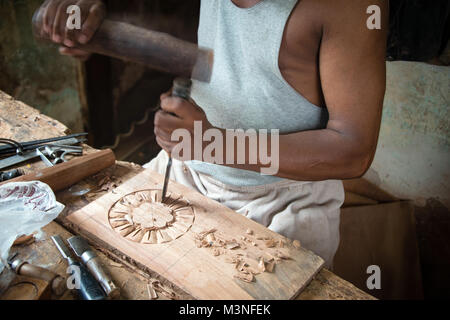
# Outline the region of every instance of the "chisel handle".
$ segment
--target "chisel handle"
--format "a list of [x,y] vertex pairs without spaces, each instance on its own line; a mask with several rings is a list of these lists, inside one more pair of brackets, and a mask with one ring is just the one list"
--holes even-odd
[[17,262],[18,266],[13,269],[17,274],[46,281],[51,285],[52,292],[58,296],[61,296],[65,292],[66,288],[66,279],[51,271],[47,269],[33,265],[27,262]]

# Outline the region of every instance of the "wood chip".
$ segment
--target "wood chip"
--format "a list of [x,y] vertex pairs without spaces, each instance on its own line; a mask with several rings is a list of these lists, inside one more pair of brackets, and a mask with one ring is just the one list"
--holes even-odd
[[298,240],[294,240],[292,243],[292,244],[296,249],[300,249],[301,248],[301,244]]
[[236,242],[232,242],[227,244],[226,244],[225,248],[230,250],[234,250],[235,249],[240,248],[240,244]]
[[263,258],[260,258],[260,260],[258,264],[258,268],[260,272],[265,272],[266,270],[266,265]]
[[289,255],[280,251],[276,251],[276,254],[275,252],[276,257],[277,257],[283,260],[289,260],[292,258]]
[[109,262],[109,265],[113,267],[122,268],[123,268],[123,265],[119,263],[114,262],[110,261],[112,262]]
[[249,235],[253,235],[253,230],[249,229],[247,229],[246,233]]
[[272,273],[274,269],[275,265],[275,262],[273,261],[268,261],[270,262],[266,263],[266,271],[270,273]]
[[196,235],[196,237],[198,240],[202,240],[208,235],[216,232],[218,230],[213,228],[214,229],[211,229],[203,231]]
[[274,240],[272,239],[268,240],[267,241],[266,239],[265,244],[267,248],[271,248],[275,247],[276,244]]
[[205,239],[211,246],[216,239],[213,233],[210,233],[206,235]]
[[244,272],[249,265],[244,261],[239,261],[236,265],[236,269],[241,272]]
[[251,273],[246,274],[242,273],[237,273],[239,274],[235,274],[234,277],[244,282],[250,283],[254,281],[254,275]]
[[250,272],[250,273],[254,275],[258,275],[262,273],[262,272],[254,268],[250,267],[249,266],[246,270]]
[[216,248],[213,250],[213,255],[215,256],[219,256],[221,254],[220,249]]

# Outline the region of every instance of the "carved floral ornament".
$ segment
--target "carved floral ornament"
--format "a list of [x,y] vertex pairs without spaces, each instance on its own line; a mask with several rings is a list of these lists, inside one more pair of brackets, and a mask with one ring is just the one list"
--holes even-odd
[[160,202],[161,190],[147,190],[137,191],[124,196],[115,203],[110,209],[108,213],[108,217],[111,227],[123,237],[132,241],[144,244],[157,244],[169,242],[178,238],[186,233],[190,228],[195,220],[194,212],[188,201],[181,196],[173,193],[168,193],[168,199],[163,203]]

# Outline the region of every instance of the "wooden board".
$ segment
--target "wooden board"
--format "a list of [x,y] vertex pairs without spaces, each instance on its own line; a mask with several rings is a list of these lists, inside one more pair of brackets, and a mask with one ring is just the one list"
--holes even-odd
[[[175,240],[159,244],[143,244],[125,239],[111,227],[108,218],[108,213],[111,207],[124,196],[140,190],[161,188],[162,176],[150,170],[146,170],[125,182],[119,187],[79,210],[64,218],[80,232],[96,244],[114,249],[115,253],[123,255],[137,265],[152,271],[173,284],[195,299],[294,299],[322,268],[324,263],[321,258],[306,250],[294,246],[288,240],[253,221],[188,188],[171,181],[169,185],[169,192],[180,194],[189,201],[194,210],[195,218],[193,224],[185,234]],[[230,258],[241,254],[245,261],[257,261],[259,256],[268,257],[268,252],[273,256],[278,251],[290,257],[290,260],[281,260],[276,265],[273,273],[266,272],[256,275],[254,281],[249,283],[236,279],[237,270],[234,264],[230,263]],[[217,236],[223,239],[241,243],[241,248],[225,251],[218,256],[213,255],[214,248],[198,247],[198,233],[217,228]],[[285,245],[281,248],[267,248],[264,241],[256,238],[274,239],[277,244],[281,240]],[[242,237],[253,240],[258,246],[246,245]],[[253,235],[246,234],[249,229],[253,231]]]

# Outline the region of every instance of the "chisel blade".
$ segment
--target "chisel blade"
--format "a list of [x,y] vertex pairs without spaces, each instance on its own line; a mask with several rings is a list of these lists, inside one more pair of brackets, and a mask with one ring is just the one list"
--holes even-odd
[[81,257],[86,251],[90,251],[91,249],[86,240],[79,236],[75,236],[73,237],[72,237],[67,240],[70,246],[78,257]]
[[71,259],[72,257],[72,255],[69,249],[66,245],[61,237],[62,236],[56,235],[51,237],[53,241],[63,257],[66,259]]
[[168,162],[166,169],[164,181],[162,192],[162,197],[161,202],[165,202],[167,191],[168,184],[170,176],[171,166],[172,168],[172,159],[170,156]]

